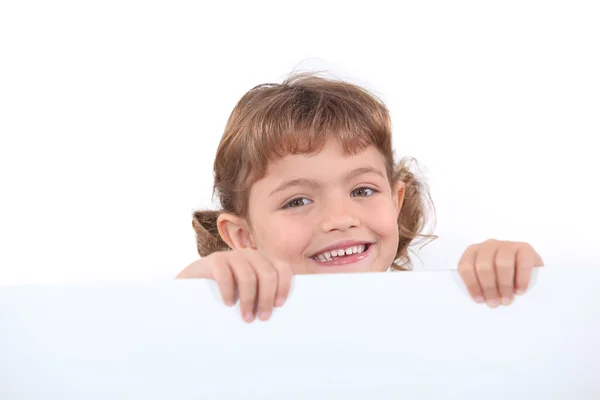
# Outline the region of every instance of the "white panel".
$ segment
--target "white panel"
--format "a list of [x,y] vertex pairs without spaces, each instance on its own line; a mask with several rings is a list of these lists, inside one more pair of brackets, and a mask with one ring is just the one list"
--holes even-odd
[[275,312],[271,322],[243,323],[236,308],[229,309],[218,302],[214,282],[205,280],[8,287],[0,288],[0,399],[291,399],[332,398],[507,399],[600,399],[600,268],[547,268],[540,270],[533,288],[509,307],[493,309],[473,303],[459,286],[455,271],[311,276],[297,276],[289,303]]

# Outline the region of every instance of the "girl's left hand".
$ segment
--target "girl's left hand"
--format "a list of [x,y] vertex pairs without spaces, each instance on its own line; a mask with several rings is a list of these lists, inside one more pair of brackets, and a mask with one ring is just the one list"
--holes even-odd
[[479,303],[485,302],[493,308],[501,304],[506,305],[511,304],[514,298],[514,294],[524,294],[529,286],[533,267],[543,267],[543,261],[538,253],[528,243],[492,240],[488,240],[482,243],[471,245],[464,253],[458,265],[458,271],[465,284],[472,298]]

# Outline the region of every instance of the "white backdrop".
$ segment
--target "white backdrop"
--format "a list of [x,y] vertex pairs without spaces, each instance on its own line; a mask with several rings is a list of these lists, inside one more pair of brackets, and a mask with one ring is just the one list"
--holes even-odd
[[550,266],[599,265],[596,229],[600,222],[596,176],[600,169],[595,142],[600,131],[600,13],[595,1],[521,1],[483,2],[462,0],[449,2],[340,2],[308,1],[289,3],[260,1],[231,3],[106,1],[101,3],[8,1],[0,3],[0,284],[43,283],[170,278],[197,257],[191,221],[192,209],[211,205],[212,160],[228,115],[238,99],[257,83],[279,81],[295,68],[326,67],[377,92],[391,109],[397,154],[415,156],[423,165],[437,209],[437,240],[420,251],[422,269],[452,269],[466,245],[489,238],[531,241]]

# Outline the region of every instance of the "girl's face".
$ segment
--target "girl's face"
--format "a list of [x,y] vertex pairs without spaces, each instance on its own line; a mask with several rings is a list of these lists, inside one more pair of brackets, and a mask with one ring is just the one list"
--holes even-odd
[[399,238],[397,220],[403,198],[404,189],[402,182],[392,189],[388,181],[383,157],[373,145],[358,155],[344,156],[338,143],[330,140],[323,150],[315,155],[289,155],[270,164],[266,176],[251,187],[249,198],[250,241],[271,261],[282,261],[291,265],[294,274],[381,271],[387,270],[395,259]]

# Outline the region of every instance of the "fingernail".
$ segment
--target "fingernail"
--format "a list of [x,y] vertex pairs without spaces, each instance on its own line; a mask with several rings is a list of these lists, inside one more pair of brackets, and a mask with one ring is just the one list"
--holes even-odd
[[269,319],[271,315],[271,312],[269,311],[263,311],[259,313],[259,319],[263,321],[265,321]]
[[225,300],[225,304],[230,307],[231,307],[236,303],[232,300],[230,299],[226,299],[228,300]]
[[254,320],[254,313],[252,312],[246,312],[244,315],[244,319],[245,321],[250,323],[251,322]]
[[485,300],[483,296],[476,296],[475,295],[474,300],[476,303],[481,303],[485,301],[483,300]]
[[499,304],[497,299],[492,299],[487,302],[488,306],[491,306],[489,307],[494,308],[498,306]]
[[275,302],[275,306],[278,307],[282,307],[284,305],[285,301],[285,299],[281,297],[278,297]]
[[512,301],[513,300],[507,297],[503,297],[502,299],[502,303],[503,305],[507,305],[511,304]]
[[517,294],[519,295],[523,295],[525,292],[525,290],[521,288],[518,288],[516,291]]

